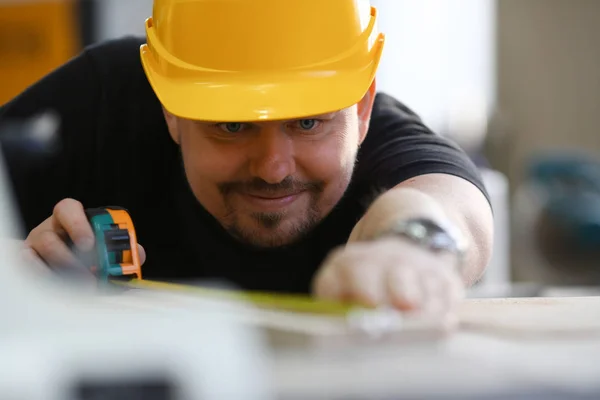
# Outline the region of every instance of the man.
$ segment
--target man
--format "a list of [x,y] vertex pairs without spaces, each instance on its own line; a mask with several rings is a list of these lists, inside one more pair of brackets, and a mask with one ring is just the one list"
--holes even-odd
[[79,250],[89,250],[94,240],[82,210],[91,206],[118,205],[128,209],[136,226],[146,278],[176,281],[221,279],[247,290],[306,293],[322,298],[359,302],[368,305],[391,305],[404,310],[447,312],[462,298],[463,288],[480,277],[490,256],[493,226],[489,202],[475,167],[456,146],[430,132],[410,110],[390,97],[376,92],[375,74],[385,39],[376,30],[376,10],[353,0],[255,0],[249,1],[155,0],[153,17],[146,22],[147,42],[130,37],[93,46],[25,91],[1,109],[0,120],[24,118],[49,109],[61,115],[61,150],[51,157],[30,160],[27,168],[9,167],[27,232],[26,251],[54,268],[79,262],[64,242],[68,236]]

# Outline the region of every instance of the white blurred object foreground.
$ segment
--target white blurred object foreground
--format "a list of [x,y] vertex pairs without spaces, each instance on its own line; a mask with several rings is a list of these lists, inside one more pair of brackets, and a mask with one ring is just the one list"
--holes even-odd
[[268,381],[267,348],[258,331],[223,313],[218,304],[199,303],[192,309],[170,307],[166,301],[159,307],[135,307],[126,295],[114,294],[104,296],[51,285],[20,260],[16,243],[5,238],[14,236],[15,223],[5,175],[0,160],[0,314],[0,397],[4,399],[37,400],[130,399],[166,400],[211,399],[272,399]]

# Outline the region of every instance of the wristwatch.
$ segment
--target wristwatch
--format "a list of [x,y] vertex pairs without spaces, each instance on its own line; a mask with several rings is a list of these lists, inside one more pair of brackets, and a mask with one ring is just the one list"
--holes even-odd
[[444,225],[427,218],[411,218],[413,219],[401,220],[394,223],[386,230],[377,235],[374,239],[386,237],[401,237],[409,240],[417,245],[425,248],[430,251],[437,253],[450,253],[456,256],[457,260],[457,269],[460,270],[463,265],[463,260],[468,246],[459,231],[448,225]]

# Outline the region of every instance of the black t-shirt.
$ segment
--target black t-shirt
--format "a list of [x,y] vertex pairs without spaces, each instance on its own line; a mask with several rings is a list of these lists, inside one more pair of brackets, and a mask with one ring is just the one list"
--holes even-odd
[[143,267],[144,278],[174,281],[216,279],[226,281],[244,289],[307,293],[314,274],[330,250],[345,243],[351,231],[377,193],[412,177],[428,173],[445,173],[463,177],[485,192],[477,170],[468,157],[452,143],[428,130],[416,115],[396,100],[382,93],[377,93],[369,132],[359,152],[355,172],[349,189],[338,205],[315,230],[300,242],[285,248],[258,250],[236,242],[196,200],[185,179],[178,148],[168,133],[160,105],[144,74],[139,57],[139,47],[145,41],[137,38],[124,38],[87,47],[80,55],[51,73],[0,109],[0,123],[24,119],[51,109],[61,117],[60,147],[50,155],[27,150],[6,148],[9,169],[26,233],[51,215],[54,205],[63,198],[75,198],[88,207],[114,205],[127,208],[133,218],[139,241],[146,249],[147,260]]

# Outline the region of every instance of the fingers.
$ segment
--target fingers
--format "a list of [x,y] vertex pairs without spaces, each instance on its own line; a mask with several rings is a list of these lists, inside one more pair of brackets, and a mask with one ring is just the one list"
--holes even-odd
[[420,286],[422,290],[424,300],[420,307],[426,314],[444,314],[451,309],[451,304],[446,300],[447,296],[447,287],[448,282],[443,278],[444,274],[440,271],[432,271],[428,273],[421,274],[420,279]]
[[140,265],[144,264],[144,263],[146,259],[146,253],[144,247],[139,244],[137,245],[139,258],[140,262]]
[[383,275],[380,268],[375,265],[366,263],[362,263],[352,267],[348,267],[352,264],[342,264],[339,268],[339,275],[344,289],[344,298],[355,301],[367,307],[375,307],[379,305],[388,303],[385,297],[386,291],[382,290],[383,282]]
[[57,204],[54,209],[53,215],[31,231],[25,242],[26,248],[31,250],[29,256],[34,255],[42,260],[50,267],[54,269],[68,267],[84,268],[83,264],[65,242],[70,238],[76,246],[77,253],[88,251],[93,248],[94,238],[82,205],[77,200],[65,199]]
[[[338,249],[326,260],[323,267],[316,278],[314,287],[316,296],[326,299],[357,302],[367,307],[374,307],[386,301],[385,296],[386,292],[382,290],[384,276],[379,269],[377,265],[361,259],[359,250],[363,246],[358,244],[351,249]],[[357,261],[359,256],[362,261]]]
[[317,297],[329,300],[337,300],[342,298],[343,296],[341,283],[337,276],[337,272],[335,266],[332,262],[332,256],[324,263],[324,267],[320,269],[313,282],[313,291]]
[[53,230],[56,232],[64,231],[77,247],[83,251],[90,251],[93,247],[95,241],[93,232],[86,215],[83,205],[78,201],[71,199],[64,199],[55,206],[52,218]]
[[388,271],[390,275],[388,289],[393,306],[402,310],[413,310],[429,314],[442,315],[452,312],[464,296],[464,288],[458,274],[452,269],[443,264],[421,265],[417,267],[403,267],[393,268]]
[[455,309],[465,297],[466,291],[463,281],[460,275],[452,269],[448,269],[447,271],[444,271],[443,276],[439,279],[443,280],[440,285],[440,297],[443,303],[448,305],[448,309]]
[[386,289],[389,294],[390,304],[398,309],[407,311],[420,308],[424,301],[426,301],[426,295],[422,289],[420,275],[412,268],[390,268],[386,283]]
[[37,234],[31,244],[27,243],[34,252],[45,262],[52,268],[79,267],[83,268],[82,264],[71,250],[57,233],[51,230],[43,230]]
[[368,307],[389,306],[404,311],[443,315],[451,313],[464,297],[464,287],[458,273],[453,269],[451,256],[445,259],[437,255],[415,247],[408,247],[367,244],[352,244],[331,254],[327,259],[315,279],[314,290],[315,295],[320,298],[357,303]]

